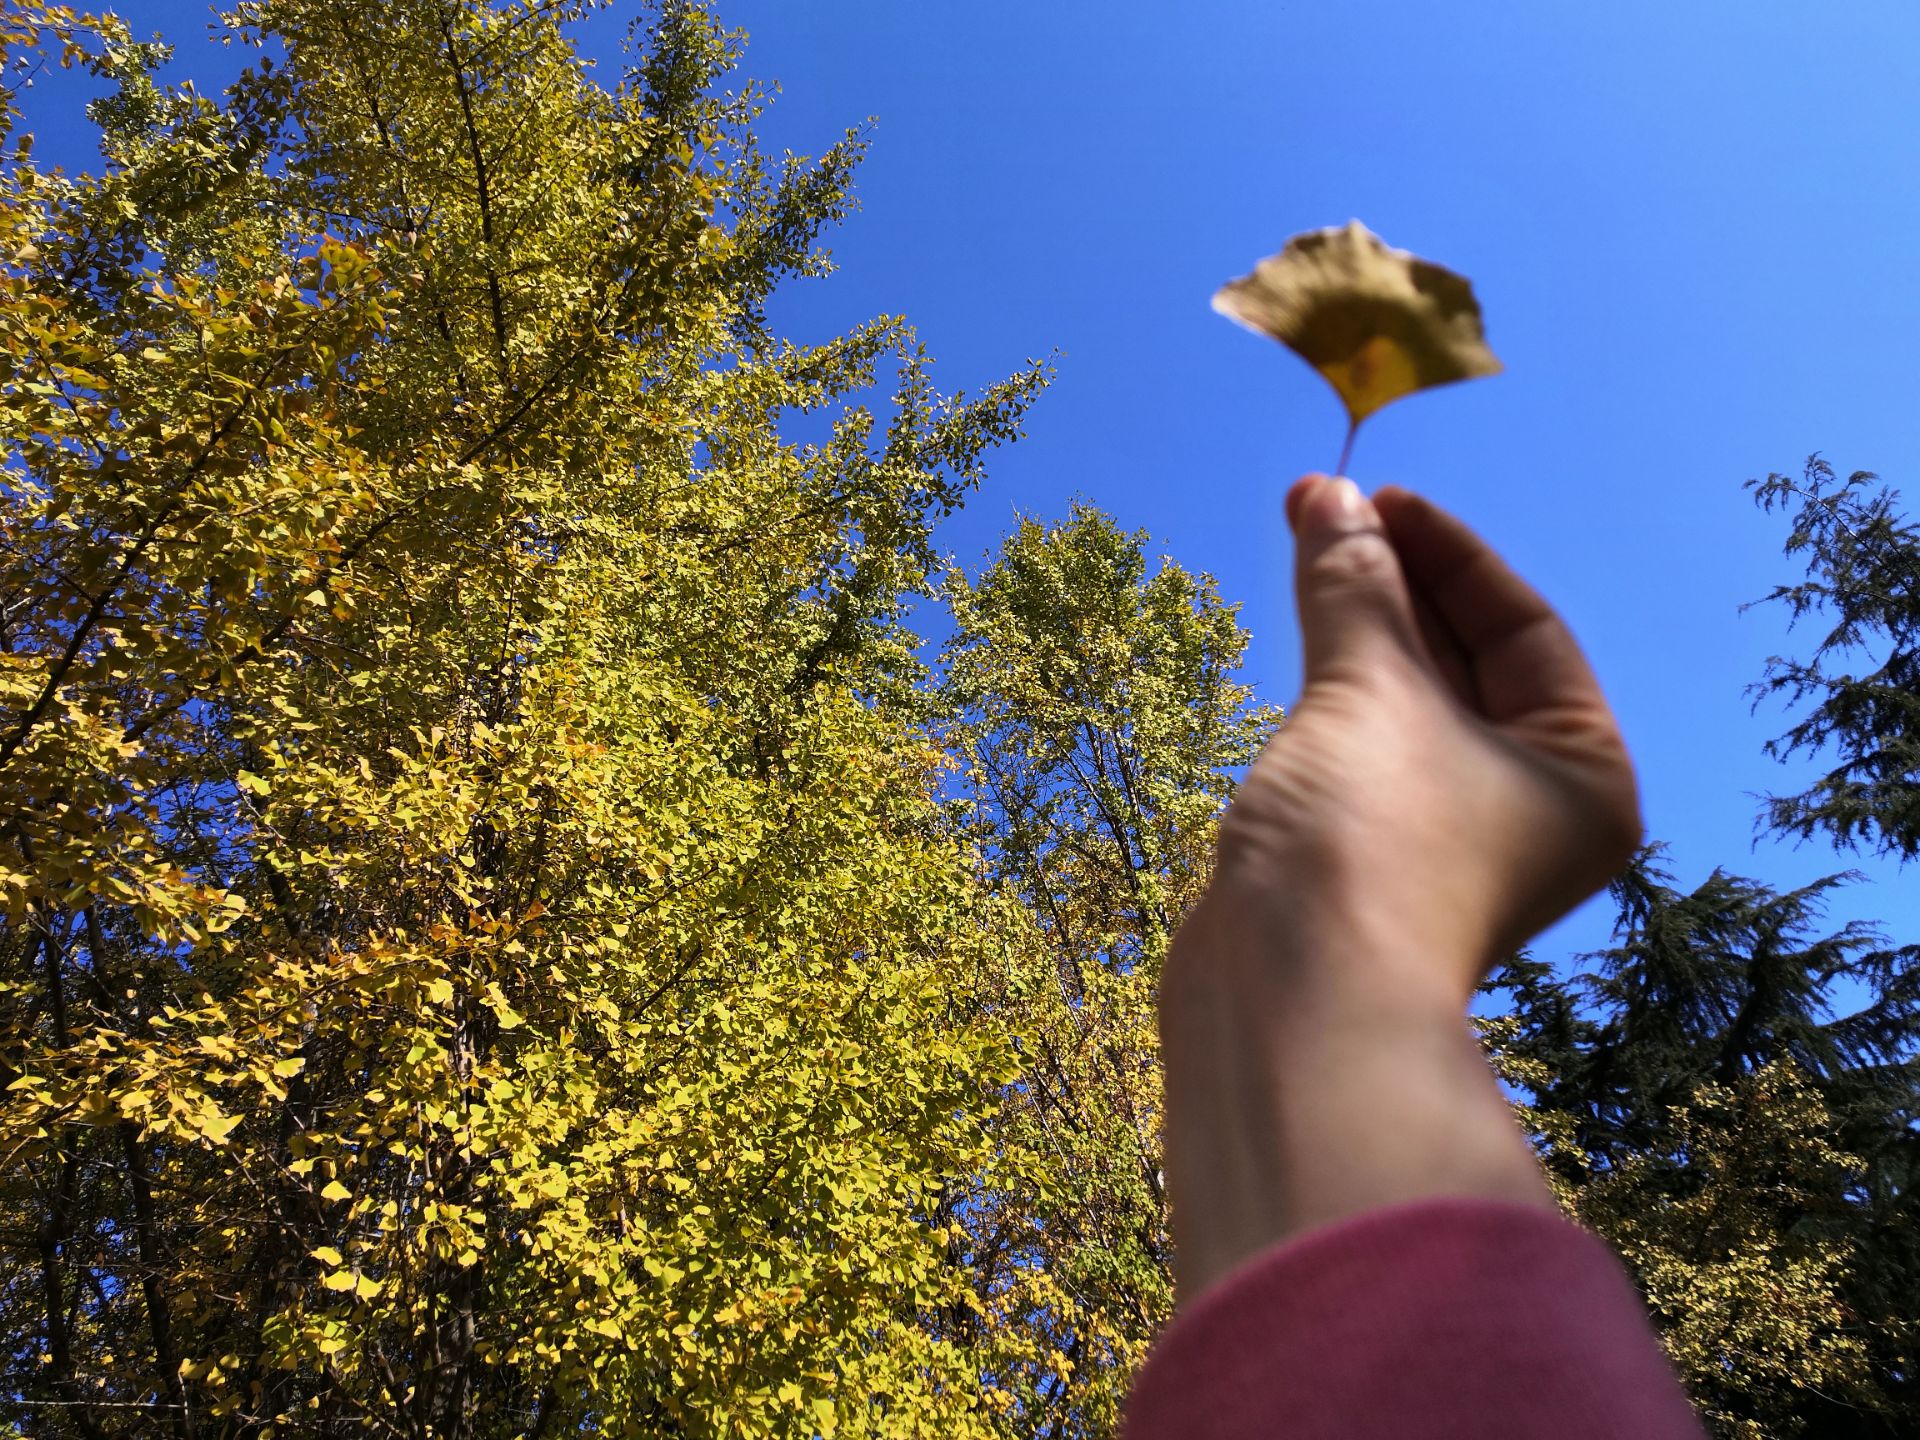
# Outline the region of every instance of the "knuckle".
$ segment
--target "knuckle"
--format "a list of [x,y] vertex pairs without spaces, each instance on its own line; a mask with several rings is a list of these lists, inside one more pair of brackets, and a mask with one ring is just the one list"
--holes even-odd
[[1379,531],[1363,530],[1344,533],[1330,542],[1311,559],[1308,568],[1308,579],[1317,589],[1372,588],[1392,578],[1397,570],[1397,559],[1384,535]]

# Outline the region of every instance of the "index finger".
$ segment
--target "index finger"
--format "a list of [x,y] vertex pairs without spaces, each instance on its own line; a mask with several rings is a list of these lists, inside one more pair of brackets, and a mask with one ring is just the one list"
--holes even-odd
[[1382,488],[1373,498],[1410,584],[1455,638],[1473,673],[1482,712],[1493,723],[1513,721],[1540,710],[1565,706],[1606,706],[1599,683],[1573,635],[1556,611],[1467,525],[1421,496],[1396,485]]

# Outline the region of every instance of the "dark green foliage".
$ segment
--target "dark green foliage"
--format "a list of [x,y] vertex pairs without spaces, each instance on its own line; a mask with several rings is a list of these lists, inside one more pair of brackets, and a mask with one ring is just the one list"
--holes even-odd
[[[1874,927],[1855,921],[1823,934],[1819,921],[1828,893],[1858,876],[1836,873],[1789,892],[1718,870],[1690,894],[1677,889],[1651,846],[1611,888],[1619,913],[1614,943],[1567,980],[1524,955],[1496,972],[1486,987],[1509,997],[1515,1029],[1495,1042],[1504,1071],[1527,1093],[1546,1161],[1576,1214],[1619,1246],[1640,1275],[1682,1373],[1723,1435],[1900,1434],[1920,1425],[1920,1399],[1909,1381],[1910,1343],[1920,1319],[1913,1176],[1920,1062],[1920,946],[1890,947]],[[1790,1328],[1799,1355],[1751,1353],[1788,1342],[1763,1326],[1774,1306],[1816,1317]],[[1723,1308],[1702,1341],[1701,1308]],[[1865,996],[1864,1005],[1836,1007],[1841,997]],[[1770,1257],[1757,1275],[1751,1257]]]
[[[1920,1433],[1920,1392],[1912,1369],[1920,1328],[1920,1205],[1913,1192],[1920,1127],[1920,945],[1891,945],[1878,927],[1857,921],[1829,931],[1818,923],[1831,892],[1862,877],[1848,870],[1784,891],[1718,869],[1690,894],[1676,889],[1652,846],[1615,882],[1616,940],[1569,979],[1524,954],[1489,979],[1511,1008],[1487,1033],[1501,1070],[1521,1093],[1543,1157],[1570,1210],[1617,1245],[1639,1277],[1672,1356],[1714,1430],[1723,1436],[1887,1437]],[[1829,767],[1801,793],[1768,797],[1762,829],[1907,861],[1920,855],[1920,529],[1900,512],[1898,494],[1865,471],[1843,479],[1816,454],[1797,481],[1778,474],[1748,484],[1761,507],[1792,516],[1785,554],[1805,561],[1805,577],[1764,597],[1823,627],[1808,657],[1772,657],[1751,694],[1787,705],[1793,723],[1766,751],[1778,760],[1803,755]]]
[[[1818,454],[1808,460],[1799,483],[1779,474],[1747,483],[1767,512],[1798,506],[1785,553],[1807,556],[1806,580],[1776,587],[1765,599],[1786,603],[1795,622],[1812,615],[1830,626],[1807,660],[1770,657],[1763,680],[1753,687],[1756,707],[1762,697],[1812,705],[1767,749],[1776,758],[1825,751],[1836,762],[1818,782],[1797,795],[1769,797],[1766,826],[1802,839],[1823,831],[1838,849],[1864,846],[1908,860],[1920,855],[1920,528],[1897,509],[1900,496],[1867,471],[1854,472],[1843,482]],[[1867,668],[1860,674],[1834,668],[1856,656]]]

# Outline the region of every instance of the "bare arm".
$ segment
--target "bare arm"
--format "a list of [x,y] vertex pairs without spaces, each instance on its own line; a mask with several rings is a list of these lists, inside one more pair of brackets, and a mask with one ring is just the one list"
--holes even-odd
[[1467,1026],[1466,1003],[1489,966],[1597,889],[1628,860],[1642,833],[1635,781],[1615,720],[1572,635],[1547,604],[1461,523],[1410,492],[1390,488],[1369,504],[1349,482],[1307,476],[1287,497],[1297,541],[1296,591],[1306,653],[1306,687],[1287,726],[1258,761],[1224,819],[1213,886],[1175,938],[1160,997],[1167,1098],[1167,1166],[1182,1305],[1255,1253],[1306,1228],[1423,1196],[1477,1196],[1551,1209],[1552,1199]]

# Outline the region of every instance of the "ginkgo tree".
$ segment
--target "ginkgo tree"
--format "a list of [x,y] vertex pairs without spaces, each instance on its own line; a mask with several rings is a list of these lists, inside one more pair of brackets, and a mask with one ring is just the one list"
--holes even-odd
[[[983,1168],[1011,1044],[968,978],[1000,962],[964,853],[943,824],[905,605],[930,588],[933,523],[965,493],[1043,379],[1033,368],[967,402],[937,394],[911,331],[886,317],[818,347],[774,336],[762,307],[781,278],[820,271],[819,232],[844,214],[858,143],[775,165],[753,146],[757,92],[721,86],[739,45],[702,7],[666,0],[636,32],[625,75],[604,86],[568,43],[575,0],[244,0],[223,22],[258,58],[222,97],[156,79],[164,54],[117,22],[16,2],[0,35],[103,76],[98,174],[40,170],[16,134],[0,189],[0,427],[9,459],[0,504],[0,895],[0,1111],[1,1424],[38,1434],[959,1434],[993,1425],[992,1378],[924,1315],[977,1301],[950,1257],[942,1191]],[[824,417],[813,443],[782,438],[788,414]]]
[[1021,1065],[994,1122],[996,1169],[964,1208],[965,1253],[1006,1388],[1020,1402],[1020,1435],[1115,1434],[1129,1381],[1172,1309],[1172,1250],[1161,1164],[1161,1108],[1155,999],[1167,944],[1209,876],[1216,815],[1277,718],[1236,674],[1249,637],[1211,578],[1166,559],[1150,564],[1145,534],[1127,532],[1096,508],[1079,504],[1063,523],[1022,522],[976,581],[954,574],[945,590],[955,629],[944,655],[944,689],[953,719],[946,738],[961,764],[955,807],[992,893],[1010,904],[1011,963],[991,996],[1012,1030]]

